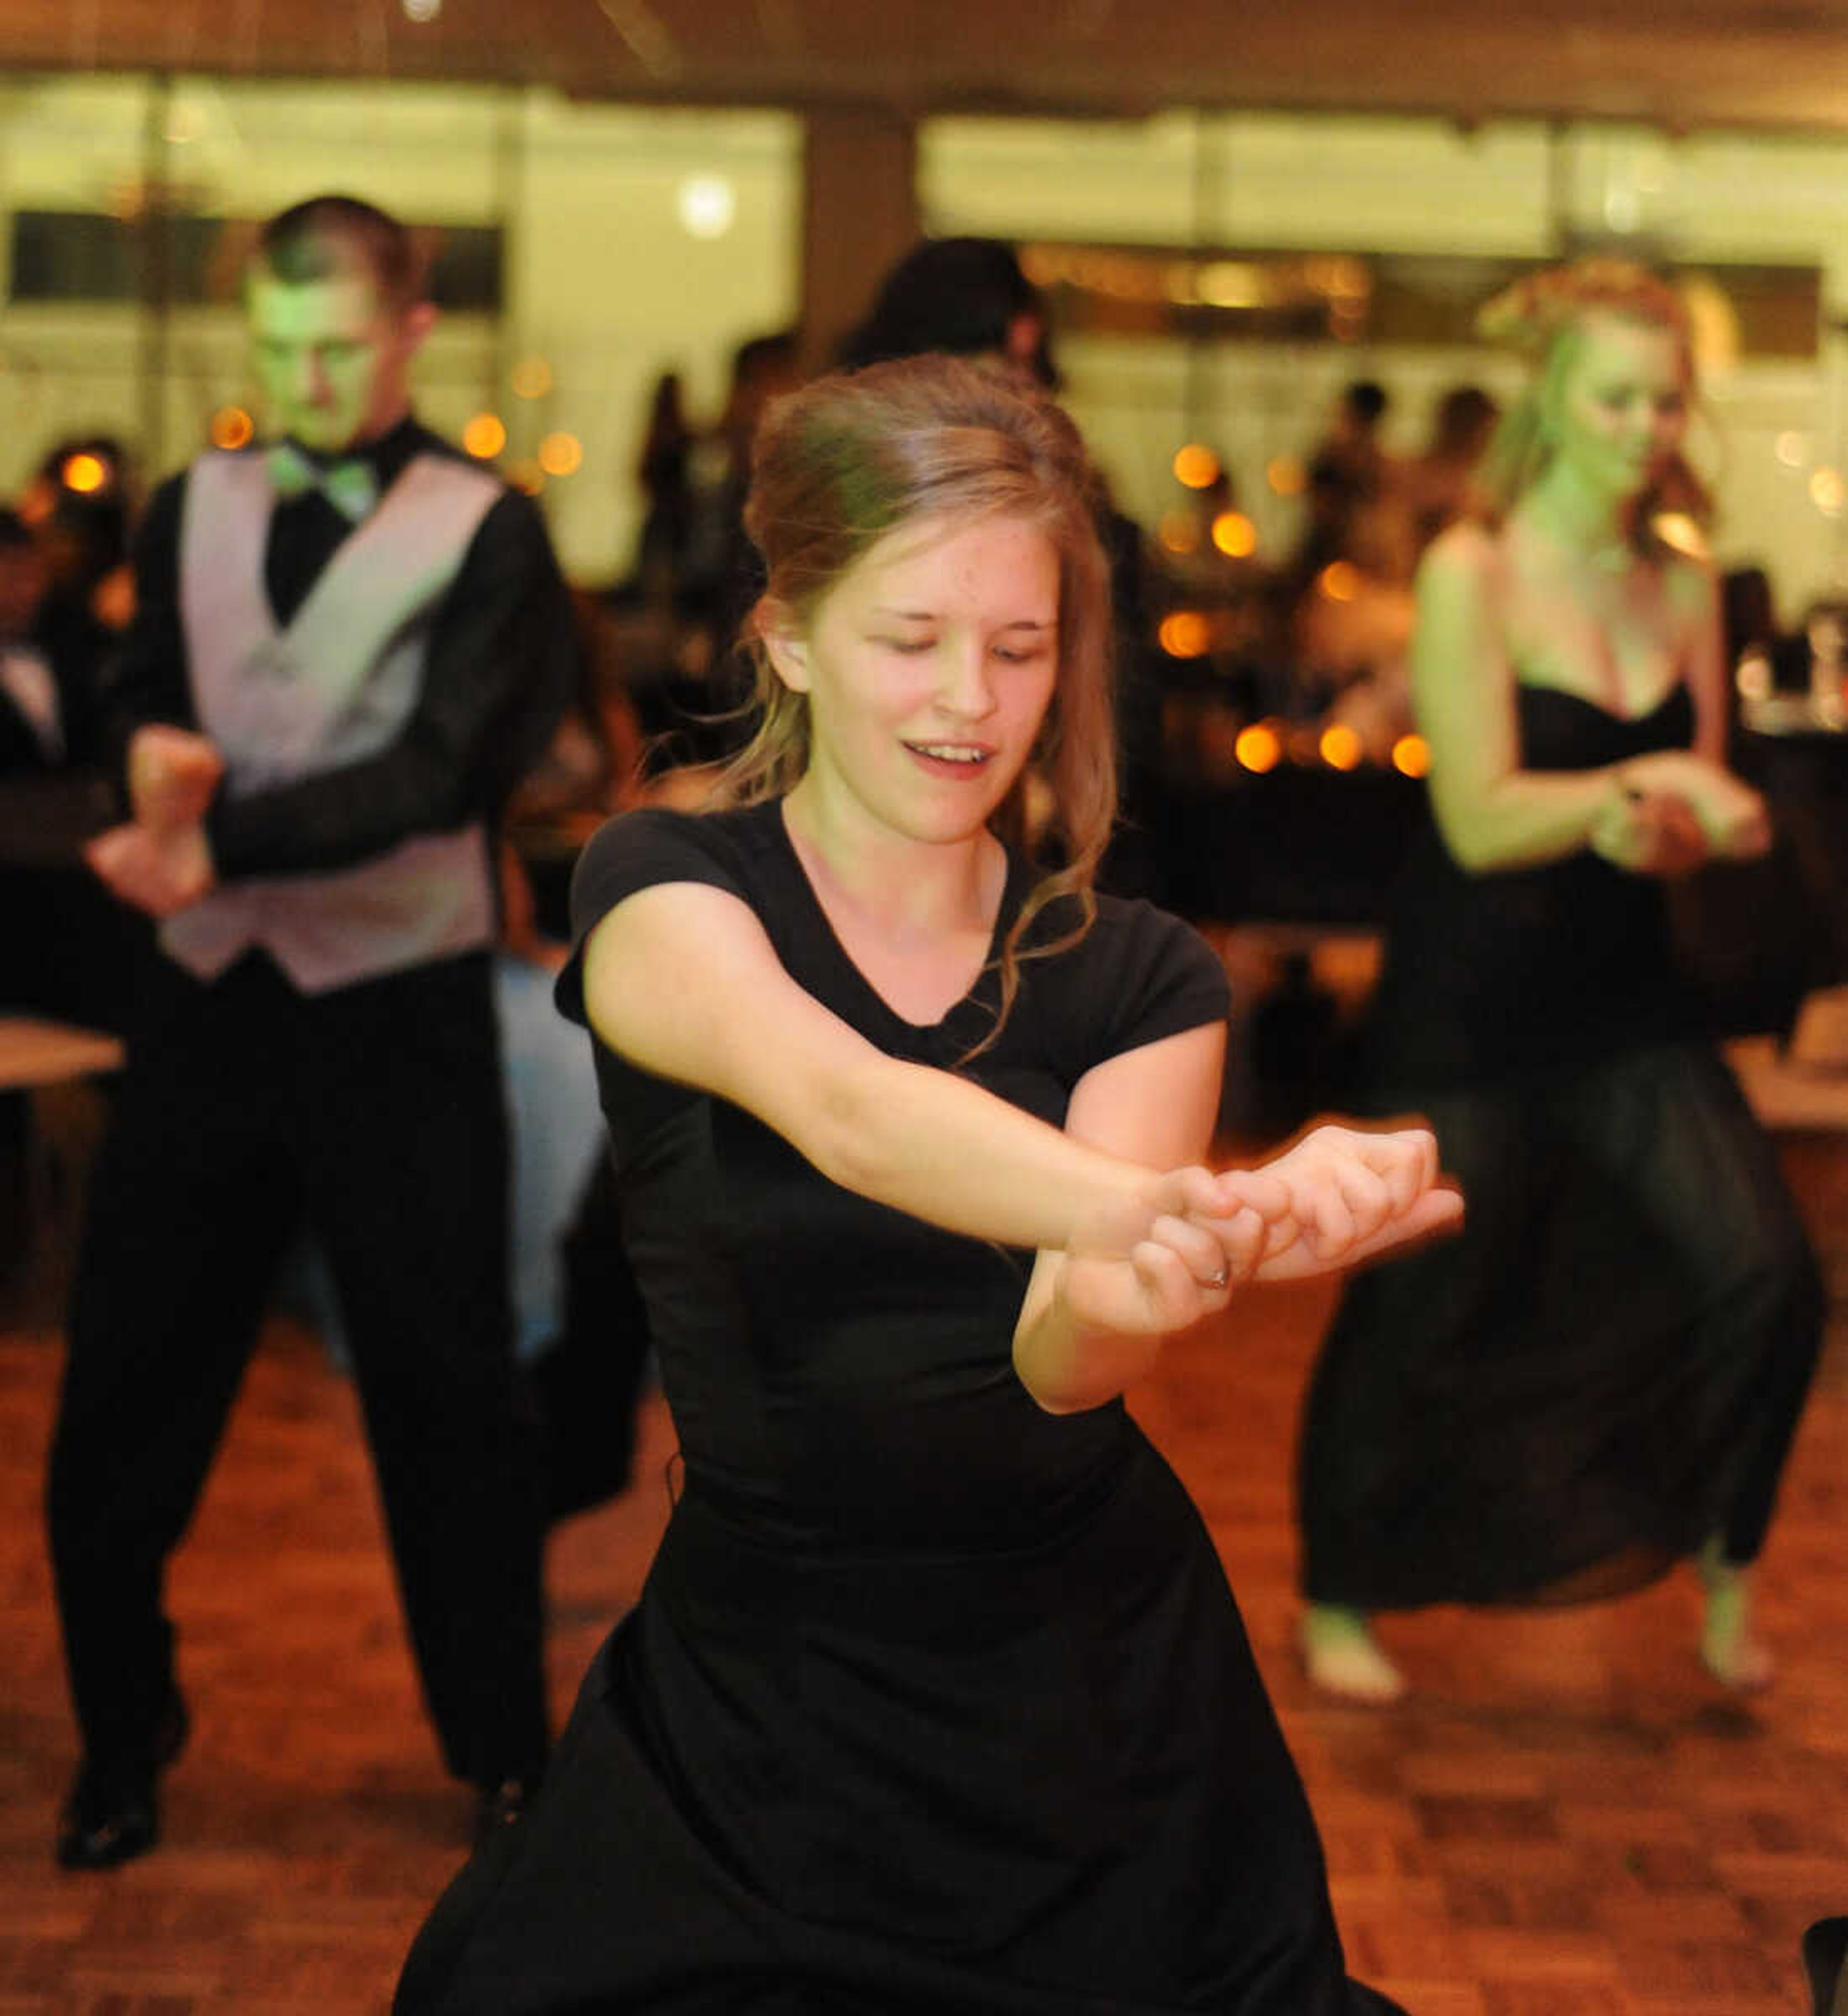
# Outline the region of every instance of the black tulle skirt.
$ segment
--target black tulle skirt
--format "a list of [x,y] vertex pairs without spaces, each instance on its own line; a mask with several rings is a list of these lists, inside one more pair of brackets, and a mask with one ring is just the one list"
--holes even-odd
[[1569,1601],[1612,1594],[1645,1581],[1717,1535],[1734,1561],[1749,1561],[1760,1548],[1820,1344],[1822,1297],[1815,1264],[1772,1148],[1723,1063],[1704,1045],[1675,1043],[1424,1099],[1445,1165],[1461,1180],[1468,1216],[1461,1236],[1357,1277],[1346,1286],[1311,1382],[1299,1462],[1305,1591],[1312,1600],[1379,1610],[1431,1604]]

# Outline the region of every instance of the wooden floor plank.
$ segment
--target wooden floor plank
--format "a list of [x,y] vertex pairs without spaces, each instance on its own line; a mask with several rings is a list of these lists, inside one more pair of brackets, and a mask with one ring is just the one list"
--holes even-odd
[[[1699,1596],[1685,1574],[1620,1602],[1539,1616],[1436,1611],[1388,1622],[1383,1633],[1416,1689],[1400,1708],[1369,1712],[1314,1697],[1295,1656],[1290,1471],[1296,1409],[1327,1298],[1305,1289],[1265,1292],[1172,1350],[1135,1405],[1200,1501],[1239,1593],[1255,1648],[1323,1827],[1336,1905],[1354,1968],[1422,2016],[1794,2016],[1807,2007],[1796,1946],[1803,1925],[1848,1902],[1848,1346],[1832,1342],[1763,1568],[1767,1622],[1783,1661],[1778,1687],[1749,1704],[1725,1696],[1695,1658]],[[311,1337],[279,1322],[265,1338],[171,1588],[196,1733],[168,1784],[161,1849],[110,1876],[62,1874],[48,1851],[72,1750],[38,1517],[42,1461],[62,1345],[44,1323],[0,1333],[0,2016],[317,2016],[380,2011],[411,1933],[462,1852],[468,1802],[444,1777],[416,1701],[350,1389]],[[549,1556],[551,1683],[560,1715],[593,1651],[639,1589],[668,1506],[672,1429],[650,1402],[632,1491],[556,1535]],[[1842,1162],[1810,1144],[1795,1161],[1815,1211],[1848,1194]]]

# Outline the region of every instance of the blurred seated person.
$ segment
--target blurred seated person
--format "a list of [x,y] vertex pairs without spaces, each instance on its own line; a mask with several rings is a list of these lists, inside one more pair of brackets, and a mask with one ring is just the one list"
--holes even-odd
[[126,450],[112,435],[88,435],[63,440],[48,452],[20,499],[20,514],[39,539],[47,556],[49,578],[43,617],[48,634],[59,637],[66,649],[86,648],[99,657],[113,647],[134,613],[134,584],[129,547],[139,511],[139,495]]
[[98,713],[93,661],[61,646],[63,639],[46,635],[45,619],[52,578],[49,556],[16,511],[0,508],[0,777],[64,769],[87,762],[97,751]]
[[103,766],[100,667],[109,633],[74,607],[53,602],[53,556],[18,512],[0,509],[0,900],[9,927],[0,956],[0,1008],[115,1029],[123,1011],[120,982],[124,958],[149,932],[137,915],[124,912],[96,884],[81,859],[81,843],[115,818],[113,794]]

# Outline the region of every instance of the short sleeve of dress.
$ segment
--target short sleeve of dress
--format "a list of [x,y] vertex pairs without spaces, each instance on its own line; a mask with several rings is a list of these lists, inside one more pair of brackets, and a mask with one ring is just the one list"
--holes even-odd
[[1036,988],[1068,1082],[1111,1057],[1194,1028],[1224,1021],[1230,996],[1223,968],[1210,947],[1191,926],[1145,902],[1102,898],[1096,923],[1072,952],[1050,959],[1044,991]]
[[578,1024],[587,1024],[582,983],[584,943],[593,927],[624,898],[644,888],[668,883],[700,883],[747,897],[735,865],[728,857],[725,822],[705,815],[658,808],[646,808],[618,815],[602,826],[583,849],[572,874],[570,894],[572,951],[555,985],[554,1000],[561,1013]]
[[1147,904],[1130,905],[1123,963],[1112,992],[1116,1011],[1112,1019],[1111,1055],[1202,1024],[1224,1021],[1230,1008],[1230,990],[1223,969],[1217,956],[1191,926]]

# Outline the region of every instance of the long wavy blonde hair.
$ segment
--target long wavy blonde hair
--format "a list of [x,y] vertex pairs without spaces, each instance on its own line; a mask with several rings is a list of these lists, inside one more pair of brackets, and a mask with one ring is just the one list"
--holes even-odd
[[[1593,319],[1601,315],[1666,331],[1677,341],[1690,402],[1697,391],[1691,323],[1685,303],[1671,283],[1636,261],[1600,255],[1528,274],[1487,303],[1476,318],[1479,333],[1528,356],[1536,366],[1528,384],[1504,412],[1476,471],[1475,485],[1484,517],[1498,522],[1546,469],[1553,455],[1552,417]],[[1658,549],[1652,521],[1662,513],[1680,513],[1703,524],[1711,519],[1713,502],[1707,487],[1677,450],[1639,499],[1630,524],[1633,543],[1644,553]]]
[[745,630],[755,674],[755,731],[719,783],[719,801],[743,805],[785,794],[806,772],[810,754],[809,700],[784,685],[771,665],[761,632],[773,612],[788,612],[805,628],[829,591],[877,542],[899,527],[931,519],[965,524],[999,517],[1032,524],[1049,539],[1059,568],[1057,682],[1030,758],[995,814],[992,828],[1010,851],[1036,858],[1043,869],[1003,944],[1000,1015],[985,1041],[991,1042],[1014,1002],[1028,930],[1046,905],[1062,896],[1076,899],[1076,921],[1032,949],[1036,956],[1075,942],[1095,917],[1094,876],[1116,809],[1108,572],[1097,534],[1096,480],[1077,427],[1052,401],[995,368],[942,355],[924,355],[826,376],[770,406],[756,436],[744,527],[765,564],[766,589]]

